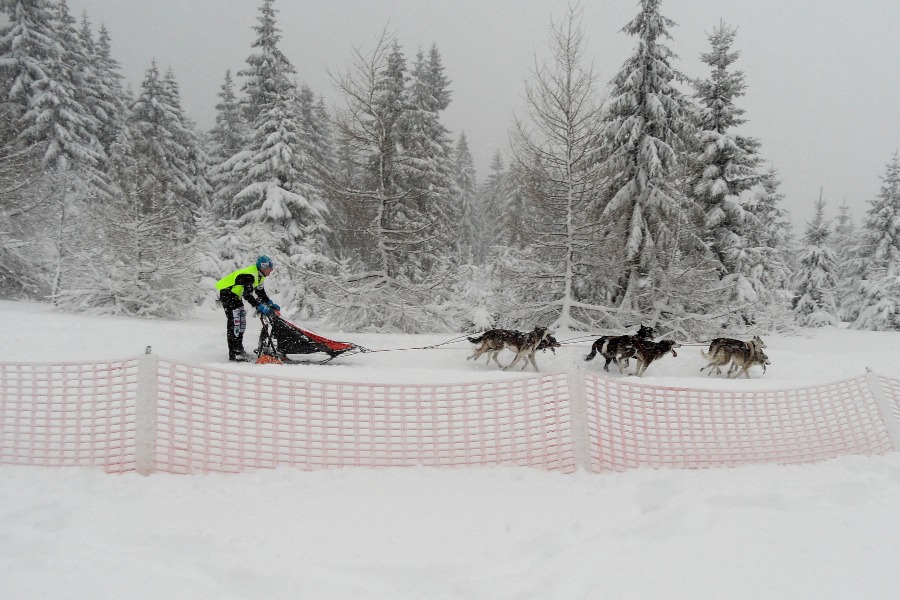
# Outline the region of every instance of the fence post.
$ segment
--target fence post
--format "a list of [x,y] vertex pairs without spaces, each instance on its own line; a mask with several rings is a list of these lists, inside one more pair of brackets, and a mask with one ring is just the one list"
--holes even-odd
[[883,421],[889,437],[896,451],[900,451],[900,425],[895,418],[889,401],[882,386],[879,375],[867,367],[867,382]]
[[572,423],[573,451],[576,467],[591,472],[590,435],[588,421],[588,414],[585,387],[585,377],[583,369],[575,368],[567,372],[571,419]]
[[138,371],[135,416],[135,459],[136,471],[142,475],[149,475],[155,471],[155,458],[157,425],[158,367],[159,362],[157,357],[151,354],[151,347],[147,346],[145,354],[138,357]]

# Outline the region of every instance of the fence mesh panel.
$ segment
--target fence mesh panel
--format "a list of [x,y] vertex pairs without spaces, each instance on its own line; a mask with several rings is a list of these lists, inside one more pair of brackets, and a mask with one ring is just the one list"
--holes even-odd
[[888,398],[895,423],[900,424],[900,380],[897,379],[880,376],[879,380]]
[[827,385],[793,390],[730,392],[726,391],[656,387],[607,379],[586,372],[586,392],[588,408],[588,425],[591,438],[591,470],[598,472],[643,467],[699,468],[761,463],[806,463],[849,454],[876,454],[888,452],[894,449],[881,415],[864,376]]
[[449,466],[517,465],[572,472],[575,468],[566,376],[558,374],[520,380],[446,385],[387,385],[327,382],[266,377],[170,362],[161,360],[158,381],[158,431],[156,443],[156,470],[180,473],[231,472],[284,465],[312,470],[334,467]]
[[0,364],[0,464],[48,466],[102,466],[109,472],[134,471],[135,398],[138,370],[136,359],[117,362],[93,364]]
[[760,463],[805,463],[848,454],[878,454],[900,447],[900,380],[873,375],[802,389],[762,391],[728,391],[657,387],[584,373],[574,377],[577,412],[572,415],[572,384],[565,374],[551,374],[516,380],[439,385],[393,385],[312,381],[245,373],[168,361],[130,359],[106,364],[0,364],[0,464],[55,466],[101,466],[111,472],[134,471],[149,456],[151,470],[176,473],[233,472],[286,465],[309,470],[339,467],[450,466],[515,465],[569,472],[576,470],[576,436],[580,464],[598,473],[641,467],[697,468]]

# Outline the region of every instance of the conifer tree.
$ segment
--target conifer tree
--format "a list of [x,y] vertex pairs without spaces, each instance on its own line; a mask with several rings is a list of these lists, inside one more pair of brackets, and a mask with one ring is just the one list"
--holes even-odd
[[437,241],[437,220],[425,200],[432,197],[419,187],[426,179],[417,175],[436,173],[425,164],[417,164],[407,152],[413,141],[426,139],[411,135],[410,125],[423,120],[405,118],[411,109],[407,87],[409,77],[405,58],[398,42],[385,31],[371,52],[366,55],[356,49],[349,70],[334,80],[346,103],[346,108],[336,116],[336,133],[340,146],[340,175],[332,178],[332,186],[341,199],[342,211],[354,241],[344,247],[359,250],[345,259],[339,277],[333,281],[334,293],[328,295],[334,303],[329,314],[330,320],[342,326],[411,331],[429,331],[461,326],[457,314],[444,309],[440,286],[445,284],[446,255],[432,253]]
[[305,269],[323,268],[329,263],[326,218],[328,207],[321,184],[316,180],[316,169],[311,155],[310,141],[302,127],[298,89],[291,77],[296,70],[279,48],[280,36],[272,0],[264,0],[260,7],[253,52],[247,59],[247,67],[238,74],[244,77],[244,115],[250,127],[242,150],[223,163],[220,169],[229,174],[229,180],[218,191],[220,205],[229,198],[243,238],[259,245],[244,248],[241,254],[253,256],[265,249],[285,273],[295,273],[293,279],[281,289],[281,299],[295,311],[315,311],[315,298],[306,284],[309,279]]
[[40,149],[35,146],[23,148],[16,144],[17,133],[12,116],[12,109],[8,104],[0,107],[0,298],[45,297],[49,292],[49,274],[45,265],[49,260],[44,251],[44,233],[47,223],[45,213],[50,204],[50,186],[40,167]]
[[522,250],[528,247],[531,236],[531,228],[529,224],[534,222],[533,216],[537,209],[532,199],[541,195],[541,188],[535,176],[541,171],[535,164],[533,168],[528,168],[513,159],[506,172],[506,182],[504,210],[501,214],[503,235],[506,245],[510,248]]
[[509,187],[507,174],[501,152],[497,150],[492,159],[490,166],[490,170],[479,191],[480,201],[477,217],[482,223],[474,255],[476,264],[482,264],[490,254],[492,245],[505,245],[507,238],[507,227],[506,222],[509,199]]
[[683,171],[678,157],[690,147],[690,107],[676,86],[679,75],[672,65],[673,53],[664,43],[674,22],[660,14],[660,0],[640,0],[641,11],[622,31],[637,38],[637,47],[612,81],[604,132],[608,202],[604,209],[606,246],[617,274],[607,297],[624,317],[652,319],[663,309],[674,316],[702,312],[698,304],[715,283],[705,256],[706,247],[695,224],[699,207],[683,195],[677,181]]
[[748,321],[760,324],[767,319],[773,326],[784,327],[788,325],[785,313],[792,299],[789,289],[789,280],[796,268],[794,241],[789,217],[781,205],[785,197],[779,190],[780,182],[777,171],[771,166],[761,177],[759,188],[751,196],[745,210],[752,217],[745,222],[745,246],[753,251],[748,254],[748,263],[745,267],[751,279],[761,285],[750,290],[757,294],[757,301],[743,309],[742,313]]
[[850,213],[850,207],[845,200],[838,208],[838,215],[831,238],[831,244],[836,256],[838,268],[838,286],[836,292],[836,300],[839,306],[841,319],[847,321],[854,321],[858,315],[858,306],[850,302],[859,274],[855,272],[854,266],[861,262],[854,259],[858,243],[855,224]]
[[705,212],[705,226],[712,250],[721,267],[723,280],[731,290],[730,303],[756,303],[765,291],[763,284],[751,274],[760,261],[757,248],[748,243],[747,236],[752,216],[744,209],[741,196],[759,181],[757,151],[759,144],[757,140],[735,134],[733,129],[747,121],[741,117],[745,111],[734,104],[743,95],[746,87],[743,72],[731,69],[741,53],[732,50],[737,31],[721,22],[709,37],[712,49],[700,57],[711,69],[709,79],[695,82],[695,97],[699,106],[697,112],[697,150],[692,157],[691,192]]
[[310,156],[316,170],[324,174],[329,174],[335,169],[336,161],[334,147],[334,142],[328,110],[322,97],[316,98],[313,90],[306,84],[300,86],[297,100],[300,124],[306,153]]
[[240,151],[245,143],[247,132],[247,125],[243,118],[240,102],[234,90],[234,83],[230,70],[226,70],[222,86],[218,94],[219,100],[215,107],[217,112],[214,127],[209,131],[210,145],[210,158],[215,163],[223,162]]
[[217,113],[214,127],[209,131],[209,144],[210,164],[208,176],[213,196],[212,211],[222,219],[232,219],[237,216],[233,200],[235,179],[230,169],[225,166],[229,159],[241,152],[248,136],[248,128],[244,120],[242,107],[235,93],[230,71],[226,71],[225,77],[219,94],[220,102],[216,104]]
[[[96,232],[94,243],[79,245],[67,267],[68,277],[60,286],[55,299],[62,308],[96,313],[151,317],[167,316],[182,317],[189,313],[198,296],[197,266],[184,258],[196,255],[195,220],[206,203],[203,152],[191,123],[181,109],[178,88],[171,70],[162,77],[154,61],[147,71],[139,94],[130,110],[130,122],[120,129],[110,148],[110,158],[107,169],[117,191],[102,207],[89,207],[90,222]],[[110,270],[116,270],[117,277],[109,277]]]
[[98,140],[99,123],[88,106],[96,102],[96,79],[92,69],[89,45],[79,33],[64,1],[52,3],[41,0],[19,0],[8,4],[9,21],[0,32],[0,80],[3,84],[0,100],[5,109],[14,138],[7,141],[18,151],[31,156],[38,152],[43,178],[41,188],[45,202],[41,211],[32,212],[29,217],[42,232],[38,239],[43,249],[34,252],[34,280],[46,279],[48,293],[53,297],[58,290],[74,248],[91,241],[93,225],[85,214],[87,204],[99,202],[100,191],[108,191],[102,170],[106,158]]
[[52,4],[44,0],[17,0],[10,11],[9,22],[0,32],[0,66],[2,77],[8,85],[4,90],[3,101],[11,103],[15,110],[19,142],[25,145],[38,144],[43,148],[42,166],[51,172],[72,171],[78,177],[98,183],[104,181],[100,169],[105,158],[96,136],[99,124],[86,107],[79,102],[81,69],[85,67],[84,52],[65,3]]
[[[111,40],[106,26],[101,24],[96,41],[93,46],[93,64],[98,84],[97,105],[95,114],[100,122],[99,139],[101,146],[108,158],[112,153],[112,147],[118,137],[127,127],[129,116],[129,106],[132,100],[126,92],[123,86],[124,77],[121,75],[119,62],[112,55]],[[86,39],[89,33],[83,29],[82,37]]]
[[458,230],[459,263],[464,264],[479,263],[484,259],[479,247],[483,235],[484,220],[487,215],[480,209],[480,199],[477,193],[477,186],[475,170],[472,156],[469,150],[465,135],[461,133],[454,152],[457,176],[456,182],[460,195],[460,210]]
[[163,77],[154,61],[147,71],[141,86],[141,92],[131,108],[134,152],[137,163],[138,188],[142,206],[142,214],[149,215],[167,208],[171,209],[181,235],[185,238],[193,228],[192,220],[196,211],[202,208],[208,191],[204,175],[205,167],[197,136],[182,110],[177,85],[170,69]]
[[450,95],[439,52],[433,45],[427,57],[420,50],[402,97],[403,110],[398,123],[401,147],[401,157],[398,184],[407,190],[407,195],[400,203],[397,214],[406,228],[421,230],[427,234],[419,236],[416,244],[408,247],[407,272],[413,281],[421,281],[457,257],[458,245],[458,230],[461,214],[460,193],[456,185],[455,168],[449,132],[440,120],[440,114],[449,105]]
[[798,271],[794,274],[792,281],[795,297],[793,304],[793,310],[801,326],[813,327],[836,326],[839,322],[837,315],[838,311],[834,296],[837,283],[837,267],[835,254],[829,244],[830,226],[824,215],[825,202],[820,191],[820,197],[816,203],[814,217],[808,224],[803,241],[805,245],[800,255]]
[[879,193],[871,202],[863,228],[863,242],[859,249],[858,259],[864,266],[854,294],[850,299],[859,313],[852,327],[859,329],[900,331],[900,156],[896,151],[891,161],[887,166]]

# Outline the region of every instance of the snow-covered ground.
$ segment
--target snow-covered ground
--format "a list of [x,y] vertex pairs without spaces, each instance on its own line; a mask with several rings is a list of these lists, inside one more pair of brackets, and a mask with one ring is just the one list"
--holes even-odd
[[[0,599],[387,599],[571,599],[592,598],[738,599],[895,599],[900,593],[900,452],[880,457],[847,457],[815,465],[749,467],[700,471],[636,471],[611,475],[563,475],[525,469],[352,469],[310,473],[284,469],[239,475],[175,476],[105,475],[101,470],[0,467]],[[0,362],[61,362],[115,359],[142,353],[147,345],[160,356],[200,363],[225,364],[224,315],[210,310],[182,323],[65,315],[38,303],[0,302]],[[748,381],[699,376],[703,360],[698,346],[688,346],[652,365],[643,380],[655,384],[730,389],[789,388],[859,376],[867,368],[900,378],[900,334],[823,329],[792,336],[765,336],[772,364],[764,376],[757,367]],[[312,327],[326,335],[385,351],[340,358],[328,365],[236,365],[231,368],[318,379],[381,382],[449,382],[523,376],[466,360],[471,348],[467,342],[413,351],[457,337],[353,334]],[[583,363],[589,342],[564,346],[556,355],[538,354],[538,363],[545,372],[602,367],[602,362]],[[253,321],[244,346],[254,348],[259,324]],[[561,342],[575,336],[558,331]]]

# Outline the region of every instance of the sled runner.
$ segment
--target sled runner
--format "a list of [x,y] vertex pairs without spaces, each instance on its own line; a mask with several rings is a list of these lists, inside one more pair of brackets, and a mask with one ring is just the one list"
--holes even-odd
[[320,364],[324,364],[341,355],[369,351],[365,348],[348,342],[334,341],[302,328],[282,318],[278,313],[267,315],[260,315],[262,325],[259,342],[259,346],[256,351],[257,357],[256,364],[285,364],[307,362],[292,359],[287,355],[294,354],[306,354],[323,353],[329,355],[326,359],[319,361],[311,361]]

